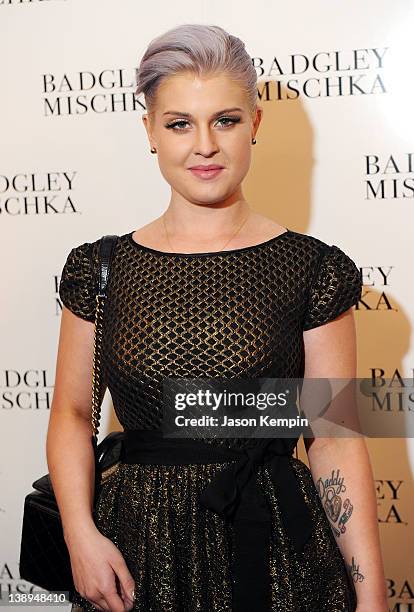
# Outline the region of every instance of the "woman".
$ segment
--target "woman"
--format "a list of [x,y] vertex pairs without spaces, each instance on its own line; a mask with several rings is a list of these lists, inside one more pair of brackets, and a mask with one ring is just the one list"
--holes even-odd
[[[119,237],[111,270],[106,304],[102,367],[118,419],[127,433],[127,443],[120,463],[104,484],[98,499],[96,525],[92,519],[93,454],[90,445],[90,404],[94,314],[99,240],[78,245],[69,254],[62,273],[60,292],[63,305],[55,388],[48,435],[48,463],[60,508],[77,592],[77,604],[85,610],[138,610],[142,612],[336,611],[381,612],[387,610],[372,473],[366,448],[362,438],[305,438],[311,470],[293,455],[289,440],[274,439],[255,465],[258,447],[249,439],[168,440],[158,435],[161,428],[163,379],[170,378],[355,377],[355,334],[352,308],[361,294],[360,276],[354,262],[338,247],[286,228],[251,210],[242,190],[263,111],[257,104],[256,74],[242,41],[216,26],[182,25],[151,41],[137,72],[138,93],[144,92],[147,111],[143,118],[152,154],[157,154],[161,172],[171,187],[171,198],[165,213],[145,226]],[[237,518],[225,515],[223,500],[235,491]],[[247,473],[255,473],[246,484],[239,479]]]

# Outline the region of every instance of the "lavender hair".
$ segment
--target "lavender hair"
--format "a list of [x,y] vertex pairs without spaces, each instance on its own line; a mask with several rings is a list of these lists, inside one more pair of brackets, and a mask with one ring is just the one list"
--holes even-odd
[[148,46],[136,71],[136,78],[137,86],[135,95],[144,94],[147,111],[151,112],[155,105],[157,88],[165,79],[180,72],[191,72],[200,77],[224,73],[241,85],[247,94],[249,106],[252,114],[256,108],[257,96],[257,75],[251,59],[246,50],[243,41],[227,32],[219,26],[196,24],[183,24],[168,31],[152,40]]

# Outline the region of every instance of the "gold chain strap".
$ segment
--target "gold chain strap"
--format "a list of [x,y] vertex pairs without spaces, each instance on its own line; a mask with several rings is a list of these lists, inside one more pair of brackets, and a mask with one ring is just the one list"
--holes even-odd
[[103,331],[102,332],[103,320],[103,308],[105,295],[97,294],[96,299],[95,324],[94,331],[94,345],[93,360],[92,383],[92,434],[97,438],[98,434],[100,417],[101,397],[100,399],[101,381],[100,371],[101,367],[101,350]]

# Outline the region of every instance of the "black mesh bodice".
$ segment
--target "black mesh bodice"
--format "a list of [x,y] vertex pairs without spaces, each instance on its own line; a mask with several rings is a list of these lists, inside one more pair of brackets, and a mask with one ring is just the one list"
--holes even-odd
[[[110,273],[103,319],[102,368],[102,390],[109,388],[118,419],[125,429],[160,429],[162,417],[164,378],[256,378],[269,377],[300,378],[304,372],[304,331],[328,322],[359,301],[361,289],[360,273],[353,261],[338,247],[290,230],[259,245],[222,252],[190,254],[164,253],[135,243],[130,232],[119,237]],[[231,461],[200,463],[188,456],[182,464],[119,461],[103,482],[95,506],[95,519],[98,530],[118,547],[133,577],[137,596],[133,608],[136,612],[228,612],[234,611],[235,557],[241,543],[231,522],[200,504],[200,493],[231,465]],[[274,481],[269,464],[258,465],[255,471],[261,506],[268,508],[271,525],[266,565],[269,578],[270,612],[356,610],[356,594],[329,520],[323,508],[310,469],[300,460],[292,456],[280,466],[286,471],[281,480]],[[81,244],[70,251],[63,269],[59,290],[62,303],[83,319],[94,322],[95,296],[97,290],[99,240]],[[290,470],[299,495],[310,512],[312,531],[302,553],[295,550],[285,521],[298,520],[294,504],[286,510]],[[208,438],[209,443],[240,449],[252,441],[247,438]],[[252,543],[254,517],[242,517],[243,535]],[[77,591],[74,600],[86,612],[96,612],[97,608]]]
[[[351,258],[335,245],[330,246],[317,238],[290,230],[258,245],[221,252],[187,254],[165,253],[135,243],[130,232],[119,237],[112,266],[105,305],[102,362],[103,381],[110,391],[117,417],[125,429],[159,429],[161,422],[161,409],[164,377],[196,378],[225,377],[302,377],[304,372],[303,332],[331,320],[359,301],[361,290],[360,272]],[[62,272],[59,291],[62,302],[77,315],[93,322],[97,281],[99,240],[81,244],[70,251]]]

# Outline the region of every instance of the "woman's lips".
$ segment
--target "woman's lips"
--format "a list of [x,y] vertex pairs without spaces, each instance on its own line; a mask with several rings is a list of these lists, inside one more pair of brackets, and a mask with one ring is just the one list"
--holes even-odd
[[190,170],[193,174],[194,175],[204,180],[206,180],[214,178],[220,174],[224,169],[225,168],[216,168],[207,170],[192,168],[190,168]]

